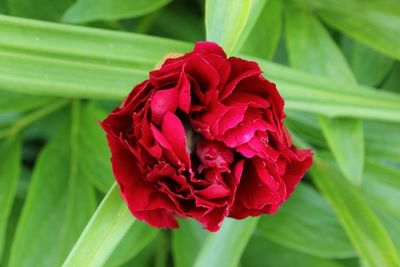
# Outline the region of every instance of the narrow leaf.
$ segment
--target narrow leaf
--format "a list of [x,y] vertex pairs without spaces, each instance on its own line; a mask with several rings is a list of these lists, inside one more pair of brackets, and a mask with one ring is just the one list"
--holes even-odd
[[251,8],[254,0],[221,0],[217,1],[211,0],[206,0],[206,30],[207,40],[215,42],[221,45],[229,56],[232,53],[244,29],[249,18]]
[[1,143],[0,144],[0,213],[0,260],[1,260],[6,237],[6,231],[8,219],[9,218],[15,195],[16,194],[18,181],[21,169],[21,142],[18,138],[16,139],[9,139]]
[[79,0],[70,7],[64,15],[62,19],[63,22],[74,23],[84,23],[99,20],[114,20],[134,17],[141,16],[154,11],[162,7],[170,2],[170,0],[137,0],[133,1],[117,0]]
[[121,198],[118,186],[114,184],[109,191],[82,233],[79,239],[71,251],[63,265],[63,267],[68,267],[83,266],[87,267],[102,266],[113,252],[135,221],[133,217],[130,213],[126,205]]
[[374,267],[382,267],[399,266],[400,262],[393,243],[384,227],[376,215],[364,200],[357,189],[342,176],[330,157],[320,153],[313,166],[311,173],[313,180],[326,197],[335,210],[337,215],[353,244],[361,259],[367,266]]
[[208,267],[231,266],[237,266],[244,249],[252,234],[257,224],[258,218],[249,218],[242,220],[226,219],[221,229],[217,232],[210,235],[206,240],[193,266],[196,267]]

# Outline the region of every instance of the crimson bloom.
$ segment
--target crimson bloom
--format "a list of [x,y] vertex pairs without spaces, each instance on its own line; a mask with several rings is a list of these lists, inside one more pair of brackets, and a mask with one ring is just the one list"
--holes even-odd
[[287,199],[312,163],[312,154],[310,150],[299,150],[292,145],[290,137],[283,124],[285,115],[283,110],[284,102],[274,84],[264,78],[257,63],[234,57],[227,58],[224,52],[217,44],[209,42],[198,42],[193,51],[177,58],[167,59],[159,69],[150,72],[149,79],[134,87],[128,97],[102,122],[112,154],[113,171],[124,199],[133,215],[137,218],[157,227],[178,228],[176,217],[191,217],[197,219],[208,231],[217,231],[226,216],[239,219],[251,216],[274,213]]

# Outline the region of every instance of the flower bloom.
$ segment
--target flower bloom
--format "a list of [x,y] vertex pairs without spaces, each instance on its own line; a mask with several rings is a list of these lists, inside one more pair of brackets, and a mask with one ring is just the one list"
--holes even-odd
[[234,57],[228,58],[219,46],[210,42],[198,42],[193,51],[180,57],[167,59],[159,69],[150,72],[149,79],[134,87],[128,97],[102,122],[112,154],[113,171],[124,199],[133,215],[138,219],[157,227],[178,228],[177,217],[195,217],[208,231],[217,231],[226,216],[239,219],[251,216],[274,213],[287,199],[312,163],[312,154],[310,150],[299,150],[293,146],[289,135],[283,124],[285,115],[283,110],[284,102],[274,84],[264,78],[257,63]]

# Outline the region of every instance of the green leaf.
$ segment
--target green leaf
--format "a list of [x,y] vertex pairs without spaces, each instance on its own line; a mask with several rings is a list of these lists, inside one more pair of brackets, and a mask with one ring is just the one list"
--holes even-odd
[[108,115],[103,111],[92,103],[90,103],[83,108],[80,122],[81,124],[81,129],[79,133],[79,141],[80,167],[84,176],[88,178],[92,184],[102,192],[107,192],[114,181],[110,162],[111,157],[109,149],[107,145],[105,133],[101,128],[98,121],[103,119]]
[[279,210],[274,216],[262,216],[258,225],[256,234],[268,239],[290,249],[318,257],[327,258],[344,258],[353,257],[355,254],[353,247],[338,221],[332,209],[323,197],[311,187],[305,184],[299,184],[294,193],[286,203]]
[[400,63],[398,62],[396,62],[392,70],[389,74],[388,78],[385,81],[382,87],[383,88],[387,90],[399,93],[400,91],[400,85],[399,87],[400,81]]
[[240,36],[245,28],[247,22],[248,22],[253,3],[260,0],[222,0],[218,1],[210,0],[206,0],[206,39],[220,44],[228,55],[231,55],[236,46]]
[[6,0],[0,0],[0,14],[7,14],[8,12],[8,10]]
[[[348,65],[344,56],[321,23],[308,12],[291,6],[286,6],[286,41],[291,65],[296,68],[333,79],[345,82],[355,83],[355,79]],[[355,184],[360,184],[362,180],[364,157],[364,139],[362,122],[358,120],[343,118],[331,119],[324,117],[320,117],[320,122],[329,146],[341,169],[348,179]]]
[[400,6],[398,0],[382,0],[378,1],[372,0],[349,0],[345,1],[327,0],[319,0],[315,1],[307,0],[310,8],[314,9],[321,16],[323,20],[331,26],[353,38],[370,46],[378,50],[382,53],[400,60]]
[[138,254],[156,238],[159,230],[142,222],[136,221],[133,227],[130,227],[128,231],[118,244],[114,251],[111,255],[106,262],[104,266],[108,267],[120,266],[124,264],[134,257]]
[[7,223],[8,221],[13,204],[15,195],[17,190],[18,181],[21,169],[21,141],[17,138],[15,139],[9,139],[1,143],[0,144],[0,213],[0,260],[1,260],[5,243]]
[[5,91],[0,91],[0,113],[11,112],[24,112],[32,110],[49,103],[55,99],[48,97],[41,97],[28,95],[20,93],[11,92]]
[[324,135],[331,150],[342,171],[347,179],[356,185],[360,185],[363,177],[364,155],[364,141],[363,126],[360,120],[341,118],[332,119],[320,118],[320,122]]
[[365,85],[370,86],[376,86],[380,84],[384,78],[385,78],[392,68],[394,63],[394,60],[361,43],[357,42],[353,42],[347,38],[343,38],[344,40],[342,42],[345,47],[351,68],[358,82]]
[[[47,23],[15,18],[0,15],[0,32],[4,38],[0,38],[0,88],[32,94],[72,97],[114,99],[122,100],[133,86],[148,77],[146,71],[152,68],[166,52],[175,51],[184,52],[191,49],[191,44],[146,36],[101,30]],[[386,92],[373,90],[367,87],[354,85],[317,77],[256,58],[252,58],[257,61],[265,72],[267,77],[276,83],[281,93],[285,98],[287,110],[303,111],[332,116],[342,116],[357,117],[389,121],[400,121],[400,96]],[[17,47],[19,52],[15,53]]]
[[328,200],[333,207],[339,219],[353,244],[361,259],[367,266],[374,267],[384,267],[399,266],[400,262],[393,243],[384,227],[376,215],[363,198],[359,191],[343,177],[334,164],[330,157],[320,152],[315,159],[311,172],[313,180]]
[[204,229],[203,230],[197,221],[186,219],[179,222],[180,226],[179,229],[175,229],[172,233],[172,244],[174,264],[175,267],[182,267],[193,266],[194,262],[199,251],[204,243],[206,236],[213,235],[207,233]]
[[400,164],[400,124],[378,122],[374,121],[369,121],[364,124],[365,139],[366,147],[366,152],[367,156],[379,160],[383,160],[395,163]]
[[78,0],[75,4],[70,7],[64,15],[62,19],[63,22],[72,23],[84,23],[99,20],[114,20],[135,17],[141,16],[161,8],[170,2],[170,0],[137,0],[133,1],[117,0]]
[[282,23],[281,0],[268,0],[261,12],[259,17],[243,45],[240,51],[245,54],[262,58],[268,59],[272,59],[273,56],[277,48],[281,33]]
[[[163,36],[176,39],[194,42],[200,40],[205,40],[205,33],[203,17],[199,14],[198,10],[193,7],[193,1],[187,1],[183,2],[173,1],[173,2],[153,16],[153,22],[148,33],[152,35]],[[179,24],[179,27],[175,26]]]
[[285,5],[285,29],[286,45],[288,50],[290,65],[297,69],[329,78],[345,82],[355,82],[355,79],[350,68],[347,63],[345,58],[338,47],[322,24],[310,13],[295,6]]
[[12,247],[9,266],[13,267],[34,266],[59,266],[76,240],[93,211],[96,204],[95,194],[89,183],[81,176],[79,168],[79,157],[77,145],[77,140],[79,132],[79,104],[75,102],[72,109],[71,123],[56,135],[46,146],[42,151],[37,161],[17,229]]
[[251,217],[244,220],[225,219],[221,229],[217,232],[210,235],[206,240],[198,255],[194,264],[192,265],[195,267],[208,267],[231,266],[236,266],[239,262],[241,255],[257,224],[258,218]]
[[65,261],[62,267],[86,266],[84,267],[102,266],[107,260],[124,237],[132,225],[134,224],[135,220],[129,211],[126,205],[121,198],[120,192],[118,187],[115,183],[107,194],[84,230]]
[[62,15],[67,9],[76,0],[5,0],[8,1],[8,8],[11,15],[36,19],[51,21],[59,21]]
[[244,252],[242,259],[242,266],[245,267],[294,267],[292,266],[301,267],[343,267],[342,265],[332,260],[325,259],[298,252],[284,247],[260,237],[254,236],[250,241]]
[[382,164],[372,160],[368,160],[366,165],[365,172],[365,181],[362,186],[362,191],[365,196],[367,200],[371,205],[375,205],[382,211],[390,214],[394,216],[400,221],[400,208],[399,204],[400,196],[400,170],[395,168],[386,166]]

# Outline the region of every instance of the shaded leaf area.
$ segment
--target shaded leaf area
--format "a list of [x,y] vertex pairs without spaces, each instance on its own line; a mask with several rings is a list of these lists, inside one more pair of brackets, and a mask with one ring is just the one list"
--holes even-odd
[[8,223],[14,200],[17,190],[18,182],[21,171],[21,140],[18,138],[11,138],[13,139],[8,139],[0,143],[0,214],[0,263],[2,258],[4,248],[6,241],[6,237],[7,223]]
[[271,267],[290,267],[294,266],[301,267],[318,267],[322,266],[327,267],[343,267],[345,266],[333,260],[325,259],[298,252],[284,247],[273,242],[267,241],[260,237],[254,237],[249,244],[244,252],[242,260],[242,267],[262,267],[266,266]]
[[392,68],[395,61],[391,58],[382,54],[375,50],[363,44],[344,37],[341,41],[342,46],[347,59],[356,78],[359,83],[369,86],[379,86],[382,81],[387,77]]
[[172,0],[137,0],[133,1],[117,0],[109,1],[111,0],[78,0],[66,11],[62,18],[62,22],[73,23],[84,23],[99,20],[113,20],[141,16],[154,11],[169,3]]
[[264,216],[260,219],[256,234],[290,249],[318,257],[325,258],[345,258],[354,257],[355,253],[353,247],[330,206],[324,198],[314,189],[310,186],[304,184],[300,184],[293,195],[280,209],[274,216]]
[[50,21],[59,21],[64,13],[76,0],[4,0],[7,1],[9,13],[14,16],[30,18],[43,20]]
[[330,156],[320,152],[312,168],[311,173],[313,180],[317,186],[327,198],[334,209],[340,221],[347,233],[361,259],[369,266],[398,266],[400,263],[399,257],[392,239],[377,215],[365,200],[358,190],[343,177]]
[[5,91],[0,91],[0,113],[17,112],[24,112],[29,111],[49,103],[54,100],[54,98],[48,97],[27,95],[22,93],[18,93]]
[[82,176],[79,166],[79,155],[77,149],[77,141],[79,129],[79,105],[75,103],[72,109],[71,119],[63,128],[46,146],[41,152],[34,170],[28,193],[18,225],[11,251],[9,266],[56,266],[61,264],[93,212],[96,205],[96,201],[94,191],[87,180]]
[[[65,109],[60,113],[55,113],[50,116],[29,127],[24,135],[29,138],[45,137],[54,135],[42,151],[36,163],[28,193],[17,229],[11,253],[9,266],[30,266],[34,265],[47,266],[53,266],[62,263],[92,214],[97,203],[93,186],[95,186],[100,190],[107,191],[108,186],[112,184],[112,175],[109,163],[109,155],[104,135],[96,120],[104,118],[104,112],[92,103],[82,106],[77,103],[72,116],[65,116]],[[44,126],[50,133],[43,133]],[[131,233],[127,237],[137,235],[137,233]],[[132,255],[132,250],[124,254]]]

